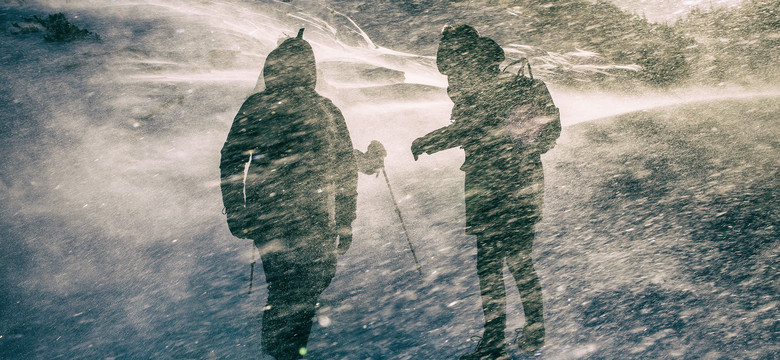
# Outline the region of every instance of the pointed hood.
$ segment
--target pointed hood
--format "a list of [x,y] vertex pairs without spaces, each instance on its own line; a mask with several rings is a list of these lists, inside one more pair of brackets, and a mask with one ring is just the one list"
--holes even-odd
[[263,74],[266,90],[287,90],[302,87],[313,91],[316,84],[316,65],[313,51],[308,42],[302,39],[304,29],[300,29],[298,33],[297,37],[287,39],[283,42],[267,56],[263,70]]

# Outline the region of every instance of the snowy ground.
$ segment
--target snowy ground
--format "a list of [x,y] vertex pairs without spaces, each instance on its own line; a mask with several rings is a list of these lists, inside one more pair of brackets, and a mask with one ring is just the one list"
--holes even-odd
[[[33,5],[0,7],[1,114],[0,215],[0,359],[42,358],[260,358],[260,317],[266,294],[261,270],[255,278],[255,291],[247,296],[251,244],[231,237],[224,220],[218,184],[219,152],[237,108],[255,88],[264,57],[285,36],[305,25],[322,71],[319,89],[343,110],[356,148],[364,149],[375,138],[388,148],[387,171],[425,274],[419,278],[383,179],[361,175],[353,248],[340,259],[337,276],[321,298],[321,311],[309,342],[309,359],[453,359],[474,347],[469,338],[482,332],[473,238],[464,234],[462,151],[451,150],[413,161],[408,149],[412,139],[448,123],[450,104],[432,58],[378,48],[348,19],[312,3],[299,10],[282,3],[170,2],[121,2],[107,6],[63,3],[54,8]],[[636,95],[585,93],[550,85],[566,128],[557,148],[546,155],[547,202],[534,253],[543,286],[548,345],[530,358],[772,358],[777,352],[777,178],[778,89],[691,89]],[[80,18],[73,21],[101,35],[102,42],[46,43],[39,34],[10,35],[10,21],[63,10]],[[519,297],[512,292],[509,302],[518,315]],[[512,316],[512,327],[522,326],[522,316]]]

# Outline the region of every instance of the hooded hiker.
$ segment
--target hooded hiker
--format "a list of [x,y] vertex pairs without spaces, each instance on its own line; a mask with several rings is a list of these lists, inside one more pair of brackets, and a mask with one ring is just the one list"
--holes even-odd
[[554,146],[560,132],[560,121],[555,107],[543,83],[501,73],[498,66],[504,59],[503,50],[491,39],[479,36],[473,27],[462,25],[444,28],[437,56],[437,64],[441,73],[448,76],[448,94],[454,104],[451,116],[452,124],[432,132],[414,141],[411,150],[415,158],[424,153],[430,154],[454,147],[463,147],[466,159],[461,168],[465,173],[466,232],[477,237],[477,264],[485,323],[485,332],[477,350],[461,359],[493,359],[506,357],[504,334],[506,323],[506,297],[503,279],[503,262],[507,264],[521,294],[526,323],[519,341],[523,350],[532,351],[542,346],[544,339],[541,288],[532,263],[531,254],[535,224],[541,219],[544,184],[541,155]]
[[260,252],[269,294],[263,318],[263,348],[278,360],[298,358],[304,353],[316,308],[317,298],[328,286],[335,274],[337,253],[342,254],[348,250],[352,236],[351,224],[356,217],[358,167],[346,123],[339,109],[328,99],[315,92],[316,72],[314,53],[308,42],[302,39],[302,28],[297,37],[287,39],[267,56],[263,71],[265,90],[249,97],[243,104],[235,118],[221,153],[221,188],[229,229],[234,236],[253,240]]

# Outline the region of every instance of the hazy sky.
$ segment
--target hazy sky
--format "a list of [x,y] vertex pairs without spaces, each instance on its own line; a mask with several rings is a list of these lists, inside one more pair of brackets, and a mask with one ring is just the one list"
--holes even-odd
[[707,8],[711,6],[731,6],[739,4],[743,0],[611,0],[611,2],[624,9],[639,14],[643,14],[653,21],[658,21],[673,20],[682,16],[692,8],[697,6]]

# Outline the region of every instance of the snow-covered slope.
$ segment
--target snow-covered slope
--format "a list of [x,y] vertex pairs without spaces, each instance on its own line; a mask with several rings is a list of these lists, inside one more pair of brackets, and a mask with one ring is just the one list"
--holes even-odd
[[[378,47],[348,18],[314,1],[293,2],[161,1],[101,3],[56,1],[0,7],[3,30],[22,17],[64,11],[74,23],[100,34],[102,42],[48,43],[38,34],[0,34],[0,127],[4,159],[0,164],[0,261],[4,276],[0,283],[0,358],[260,358],[259,318],[265,297],[262,274],[256,273],[254,294],[246,296],[251,244],[231,237],[224,220],[218,184],[219,151],[238,107],[249,94],[263,86],[257,82],[265,55],[282,39],[305,26],[305,38],[312,43],[320,67],[319,90],[342,109],[356,147],[363,149],[375,138],[388,149],[387,171],[426,276],[419,279],[383,179],[361,175],[354,246],[340,261],[338,274],[322,298],[323,327],[316,324],[309,345],[311,359],[418,358],[452,359],[474,346],[468,339],[482,330],[472,238],[463,234],[462,151],[452,150],[413,161],[408,147],[414,138],[448,123],[451,104],[445,93],[446,79],[436,72],[433,58]],[[599,316],[614,301],[628,307],[634,294],[662,294],[672,306],[681,291],[698,280],[684,273],[686,258],[668,260],[652,289],[636,286],[612,297],[605,295],[652,265],[654,245],[643,244],[636,252],[621,253],[623,237],[612,239],[607,254],[596,240],[581,237],[594,201],[588,194],[599,186],[585,180],[587,192],[565,187],[579,175],[570,171],[585,152],[604,151],[618,157],[635,140],[626,138],[581,145],[576,141],[600,132],[567,128],[558,149],[545,156],[553,188],[548,193],[547,217],[540,230],[537,255],[549,320],[549,345],[541,354],[547,358],[582,358],[601,353],[606,359],[632,348],[638,356],[657,354],[651,343],[671,341],[663,348],[685,353],[684,338],[697,351],[710,346],[717,356],[734,342],[693,335],[739,317],[711,323],[700,315],[709,304],[730,305],[714,293],[687,303],[697,314],[690,331],[656,325],[655,332],[611,340],[578,335],[584,314]],[[696,90],[632,95],[579,92],[549,83],[566,125],[623,113],[690,101]],[[519,44],[503,44],[508,49],[529,51],[575,70],[589,64],[594,53],[546,54]],[[726,105],[740,111],[706,111],[714,123],[734,114],[770,118],[778,116],[761,102]],[[620,224],[635,221],[629,210],[613,208],[597,217],[617,219]],[[593,159],[589,176],[618,167],[608,156],[603,163]],[[763,339],[756,335],[745,348],[749,357],[761,357]],[[600,337],[623,318],[619,316],[598,327]],[[737,313],[766,322],[765,313],[746,310]],[[659,227],[659,239],[671,240],[678,234]],[[772,311],[772,303],[755,301],[758,311]],[[667,307],[648,309],[662,320]],[[738,325],[753,334],[764,328]],[[720,92],[725,96],[744,94],[738,90]],[[553,76],[538,65],[540,77]],[[586,296],[593,287],[604,292]],[[708,89],[699,101],[716,93]],[[761,262],[772,254],[760,251]],[[523,319],[511,318],[515,328]]]

